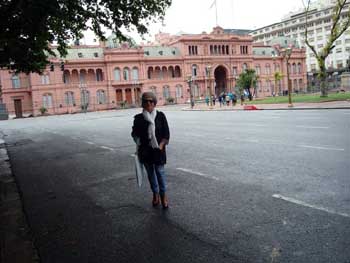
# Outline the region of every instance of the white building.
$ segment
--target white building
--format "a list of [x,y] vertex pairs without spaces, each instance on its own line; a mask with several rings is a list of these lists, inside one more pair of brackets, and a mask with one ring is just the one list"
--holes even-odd
[[[260,42],[266,45],[273,44],[269,41],[279,36],[286,36],[296,40],[300,47],[306,47],[307,53],[307,58],[306,62],[308,71],[315,71],[317,68],[317,62],[313,53],[306,45],[304,40],[306,16],[305,9],[302,9],[296,12],[290,13],[283,18],[281,22],[273,24],[251,31],[250,35],[252,35],[255,42]],[[335,5],[336,0],[319,0],[311,4],[307,21],[308,36],[310,44],[314,45],[317,50],[321,49],[325,44],[331,30],[331,19],[332,11]],[[346,67],[350,52],[350,29],[348,29],[340,38],[336,40],[334,48],[326,61],[327,69],[339,69]],[[348,15],[350,3],[346,3],[346,7],[342,13],[342,21]]]

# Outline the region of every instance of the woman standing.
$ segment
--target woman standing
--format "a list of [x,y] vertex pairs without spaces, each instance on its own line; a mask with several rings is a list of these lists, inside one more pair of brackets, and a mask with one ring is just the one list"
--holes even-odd
[[158,206],[160,201],[164,209],[168,209],[168,199],[166,193],[166,184],[164,166],[166,163],[166,146],[169,142],[170,134],[166,117],[164,113],[155,109],[157,102],[156,96],[151,92],[145,92],[142,96],[142,102],[143,112],[139,114],[135,115],[131,134],[134,140],[138,145],[138,156],[141,163],[143,163],[146,169],[151,189],[153,193],[153,198],[152,202],[153,206]]

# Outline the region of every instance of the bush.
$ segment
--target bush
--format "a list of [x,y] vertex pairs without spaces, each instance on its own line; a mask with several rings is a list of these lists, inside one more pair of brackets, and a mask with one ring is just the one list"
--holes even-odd
[[45,107],[41,107],[39,110],[43,116],[47,111],[47,109]]

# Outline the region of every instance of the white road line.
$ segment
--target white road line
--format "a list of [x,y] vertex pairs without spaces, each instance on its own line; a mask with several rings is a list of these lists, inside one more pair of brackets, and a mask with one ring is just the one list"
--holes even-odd
[[340,151],[344,151],[346,149],[338,148],[324,147],[318,146],[302,145],[297,145],[298,147],[309,148],[315,149],[326,150]]
[[100,148],[106,149],[112,151],[114,151],[114,149],[109,147],[104,146],[100,146]]
[[315,126],[306,126],[298,125],[294,127],[300,128],[315,129],[329,129],[329,127]]
[[332,214],[339,215],[345,217],[350,217],[350,215],[346,213],[337,212],[337,211],[319,206],[312,205],[302,201],[292,198],[287,197],[277,194],[273,194],[272,197],[293,203],[299,205],[311,208],[322,211]]
[[86,141],[87,144],[94,145],[95,143],[88,141]]
[[196,175],[202,176],[208,178],[216,180],[219,180],[219,178],[214,176],[210,176],[202,173],[200,172],[194,171],[189,169],[183,168],[175,168],[178,170],[189,173]]

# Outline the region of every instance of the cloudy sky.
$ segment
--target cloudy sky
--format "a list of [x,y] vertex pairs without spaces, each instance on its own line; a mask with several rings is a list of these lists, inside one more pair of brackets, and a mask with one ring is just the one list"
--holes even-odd
[[[290,12],[303,8],[303,0],[216,0],[217,5],[218,23],[221,27],[226,28],[253,29],[259,28],[274,23],[279,22],[284,16]],[[154,34],[160,31],[175,34],[179,32],[193,33],[210,32],[216,24],[215,6],[209,8],[215,0],[172,0],[171,8],[167,9],[164,23],[159,23],[151,25],[150,30],[151,35],[145,35],[145,38],[149,40],[153,39]],[[136,34],[130,34],[138,42],[142,41],[140,37]]]

